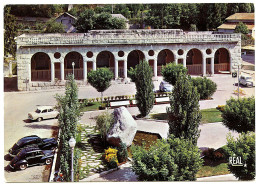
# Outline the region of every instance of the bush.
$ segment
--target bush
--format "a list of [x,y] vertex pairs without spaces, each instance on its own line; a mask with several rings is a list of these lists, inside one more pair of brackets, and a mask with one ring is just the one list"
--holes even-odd
[[207,99],[213,95],[216,91],[217,90],[217,86],[216,83],[209,79],[205,77],[201,78],[202,77],[198,77],[196,78],[192,78],[193,85],[198,88],[197,89],[197,90],[200,96],[200,99]]
[[148,115],[154,104],[155,97],[154,94],[153,90],[154,86],[152,81],[153,71],[152,73],[152,68],[150,67],[148,62],[144,61],[140,61],[140,63],[135,67],[136,77],[139,77],[135,79],[136,91],[136,96],[137,106],[140,112],[143,117],[147,115]]
[[187,68],[183,67],[183,65],[179,64],[176,65],[175,63],[170,63],[165,66],[163,66],[161,71],[164,81],[165,81],[173,85],[174,86],[177,80],[179,75],[181,74],[185,74],[186,76],[187,72]]
[[127,72],[128,77],[130,78],[132,82],[135,82],[136,80],[136,73],[134,68],[132,67],[130,67],[130,68]]
[[243,166],[233,166],[230,162],[228,166],[228,167],[231,173],[232,173],[240,180],[253,180],[255,177],[255,133],[253,132],[246,132],[248,133],[244,133],[240,134],[239,139],[238,137],[236,141],[230,134],[227,138],[227,150],[229,154],[230,157],[233,156],[241,157],[241,162],[245,165]]
[[223,124],[227,126],[230,130],[234,130],[240,133],[243,132],[251,131],[255,131],[255,99],[254,97],[251,97],[247,98],[241,98],[237,100],[238,99],[231,98],[231,99],[227,101],[226,105],[222,113],[223,120]]
[[118,160],[121,164],[121,162],[125,162],[127,160],[128,154],[127,148],[126,144],[121,141],[120,144],[120,146],[116,148],[118,150],[117,155]]
[[201,166],[203,161],[200,157],[200,152],[197,146],[193,145],[191,141],[181,138],[174,138],[172,134],[167,140],[158,140],[158,142],[147,150],[143,147],[132,145],[131,149],[133,156],[133,161],[132,168],[136,175],[138,175],[138,180],[145,181],[184,181],[188,180],[192,181],[196,180],[196,174]]
[[114,119],[113,114],[111,114],[106,111],[106,112],[103,113],[98,116],[97,116],[96,120],[96,124],[95,129],[98,130],[104,143],[106,142],[106,137],[108,132],[110,128],[113,124],[114,123]]
[[105,161],[106,161],[109,168],[114,168],[118,166],[117,151],[118,153],[117,149],[109,148],[105,150]]

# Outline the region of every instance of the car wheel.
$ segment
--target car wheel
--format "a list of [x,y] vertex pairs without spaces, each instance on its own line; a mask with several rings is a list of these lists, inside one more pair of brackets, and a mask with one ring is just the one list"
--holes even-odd
[[43,121],[42,120],[42,118],[40,116],[38,119],[37,117],[37,122]]
[[28,166],[28,164],[24,163],[25,164],[21,164],[19,167],[20,170],[25,170]]
[[51,164],[52,160],[53,159],[50,158],[46,159],[45,163],[48,165],[49,164]]

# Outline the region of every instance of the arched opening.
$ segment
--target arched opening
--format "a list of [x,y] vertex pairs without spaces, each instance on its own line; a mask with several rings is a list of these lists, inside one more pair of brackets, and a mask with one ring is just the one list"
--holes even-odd
[[47,54],[42,52],[37,52],[39,53],[34,54],[31,59],[31,81],[50,81],[51,79],[51,62],[50,58]]
[[129,68],[131,67],[135,68],[136,65],[140,63],[139,62],[144,60],[145,58],[145,57],[142,51],[138,50],[134,50],[132,51],[128,54],[127,61],[127,69],[131,69]]
[[158,54],[157,61],[157,74],[160,75],[161,75],[161,70],[162,66],[167,64],[168,63],[174,62],[174,56],[173,52],[168,49],[163,49],[165,50],[161,50]]
[[189,74],[193,74],[195,75],[202,74],[202,55],[201,51],[195,48],[194,48],[190,50],[189,50],[186,57],[186,64],[188,71]]
[[229,51],[225,48],[220,48],[215,52],[214,59],[214,72],[217,73],[221,72],[222,71],[230,71],[230,58]]
[[113,54],[109,51],[104,51],[100,52],[97,56],[96,61],[97,68],[106,67],[110,69],[113,73],[114,75],[115,71],[115,58]]
[[83,58],[81,54],[77,52],[70,52],[65,56],[64,63],[65,73],[65,77],[69,74],[73,74],[73,61],[74,63],[74,78],[77,80],[83,80]]

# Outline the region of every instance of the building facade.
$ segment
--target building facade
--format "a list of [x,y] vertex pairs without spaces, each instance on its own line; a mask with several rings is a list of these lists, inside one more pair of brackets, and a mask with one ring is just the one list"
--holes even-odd
[[87,33],[53,34],[24,34],[16,38],[17,46],[17,58],[18,90],[33,90],[53,88],[60,86],[64,86],[66,77],[70,73],[74,73],[75,78],[79,84],[87,84],[87,73],[91,70],[95,70],[100,67],[108,67],[114,74],[115,79],[121,78],[126,80],[128,68],[134,67],[142,60],[148,61],[153,70],[154,79],[161,75],[161,67],[171,62],[181,64],[188,69],[188,73],[193,75],[213,75],[216,73],[229,73],[236,69],[241,60],[241,38],[240,34],[214,34],[210,32],[184,32],[178,29],[154,30],[150,28],[145,30],[92,30]]

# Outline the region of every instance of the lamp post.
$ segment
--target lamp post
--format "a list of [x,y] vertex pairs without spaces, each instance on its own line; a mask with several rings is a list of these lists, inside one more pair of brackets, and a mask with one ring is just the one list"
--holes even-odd
[[76,142],[74,138],[72,137],[69,141],[69,145],[71,149],[71,182],[74,182],[74,171],[73,166],[74,152],[74,148],[76,144]]
[[72,62],[73,74],[73,79],[74,77],[74,68],[75,64],[76,63]]

